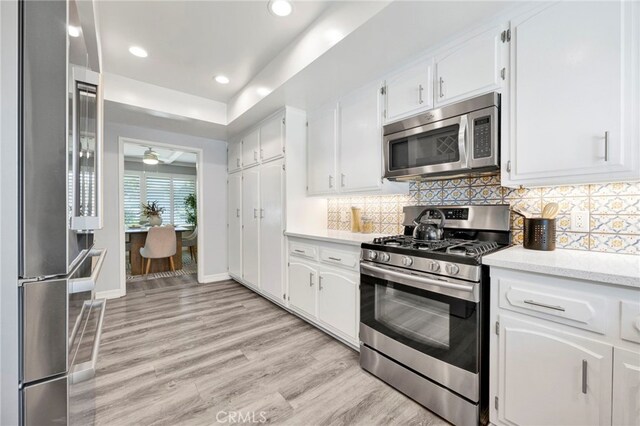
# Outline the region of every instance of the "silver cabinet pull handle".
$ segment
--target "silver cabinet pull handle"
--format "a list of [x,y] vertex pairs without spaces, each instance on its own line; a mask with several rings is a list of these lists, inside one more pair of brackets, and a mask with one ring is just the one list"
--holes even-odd
[[333,188],[333,176],[331,175],[329,175],[329,188]]
[[83,309],[86,304],[88,308],[101,308],[100,312],[91,353],[91,360],[75,365],[70,368],[69,379],[70,383],[73,384],[79,383],[93,378],[95,375],[97,360],[98,355],[106,308],[106,298],[93,301],[87,301],[83,303]]
[[561,306],[555,305],[550,305],[534,301],[535,300],[524,300],[524,303],[527,304],[536,306],[550,309],[564,312],[565,308]]
[[442,77],[440,77],[439,80],[439,94],[440,98],[444,97],[443,87],[444,83],[444,81]]
[[256,161],[258,160],[257,155],[258,154],[257,151],[254,150],[254,160]]
[[609,131],[605,131],[604,140],[604,162],[609,161]]
[[240,216],[240,210],[238,207],[236,210],[236,217],[239,218]]
[[341,176],[341,187],[345,187],[345,181],[346,175],[342,173]]
[[336,261],[340,262],[341,260],[341,258],[332,257],[328,257],[328,259],[335,261]]
[[298,249],[294,249],[294,252],[305,254],[306,252],[303,250]]
[[257,218],[257,210],[259,209],[254,208],[253,210],[254,214],[253,215],[254,219]]
[[264,209],[260,209],[260,217],[261,219],[265,217],[265,211]]
[[582,360],[582,392],[583,394],[587,394],[587,384],[588,386],[587,377],[587,372],[588,364],[587,360]]
[[320,274],[319,279],[319,290],[322,290],[323,289],[322,284],[322,280],[323,278]]
[[419,88],[419,104],[423,104],[423,99],[422,95],[423,91],[423,87],[420,83]]
[[310,287],[313,286],[314,282],[313,284],[313,273],[310,273],[309,276],[309,283]]
[[509,161],[511,160],[507,161],[506,171],[509,172],[511,172],[511,161]]

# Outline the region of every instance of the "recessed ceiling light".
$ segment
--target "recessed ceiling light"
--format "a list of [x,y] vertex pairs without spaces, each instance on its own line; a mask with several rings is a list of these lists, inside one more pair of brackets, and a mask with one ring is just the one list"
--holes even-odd
[[69,36],[74,37],[79,37],[80,35],[80,28],[76,26],[69,25],[68,28],[68,32]]
[[219,75],[215,77],[215,81],[221,84],[228,84],[230,80],[229,79],[229,78],[223,75]]
[[283,17],[290,15],[292,13],[293,7],[291,1],[287,0],[270,0],[268,4],[268,8],[270,12],[276,16]]
[[266,96],[271,92],[268,88],[264,87],[260,87],[256,89],[257,94],[261,96]]
[[146,50],[140,47],[136,46],[132,46],[129,48],[129,52],[135,56],[143,58],[145,58],[149,55],[148,54]]

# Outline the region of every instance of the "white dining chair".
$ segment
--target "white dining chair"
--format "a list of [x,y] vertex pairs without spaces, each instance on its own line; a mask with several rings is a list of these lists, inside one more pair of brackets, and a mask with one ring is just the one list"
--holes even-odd
[[[142,269],[145,270],[145,274],[149,274],[152,259],[158,259],[169,258],[171,270],[175,272],[175,266],[173,257],[176,253],[177,249],[175,226],[169,225],[167,226],[149,228],[144,247],[140,248],[140,252],[142,259]],[[145,259],[147,259],[146,269],[144,263]]]
[[187,235],[182,238],[182,244],[183,248],[188,247],[192,261],[197,262],[197,236],[198,230],[197,225],[191,234]]

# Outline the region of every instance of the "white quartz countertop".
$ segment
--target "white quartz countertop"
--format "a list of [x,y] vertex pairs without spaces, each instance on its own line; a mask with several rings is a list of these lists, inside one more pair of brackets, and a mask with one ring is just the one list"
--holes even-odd
[[482,262],[487,265],[551,275],[594,281],[630,287],[640,288],[640,256],[632,255],[606,253],[560,249],[553,251],[539,251],[525,249],[521,246],[515,246],[482,257]]
[[347,231],[343,231],[324,229],[320,229],[318,230],[292,231],[285,231],[285,236],[310,239],[351,245],[360,247],[361,243],[372,241],[375,237],[387,236],[383,234],[372,234],[354,233]]

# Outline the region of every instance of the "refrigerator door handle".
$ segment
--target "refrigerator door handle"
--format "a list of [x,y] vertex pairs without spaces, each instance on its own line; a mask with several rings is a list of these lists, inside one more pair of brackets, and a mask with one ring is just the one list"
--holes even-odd
[[69,384],[76,384],[93,378],[95,375],[97,360],[99,349],[106,308],[106,299],[100,299],[93,301],[88,301],[83,304],[83,310],[85,306],[92,308],[101,308],[95,336],[92,348],[91,360],[72,366],[69,373]]
[[73,294],[82,292],[91,291],[95,289],[97,279],[100,273],[107,251],[106,249],[91,249],[89,252],[87,257],[99,256],[97,261],[91,272],[91,276],[78,278],[69,279],[68,282],[69,294]]

